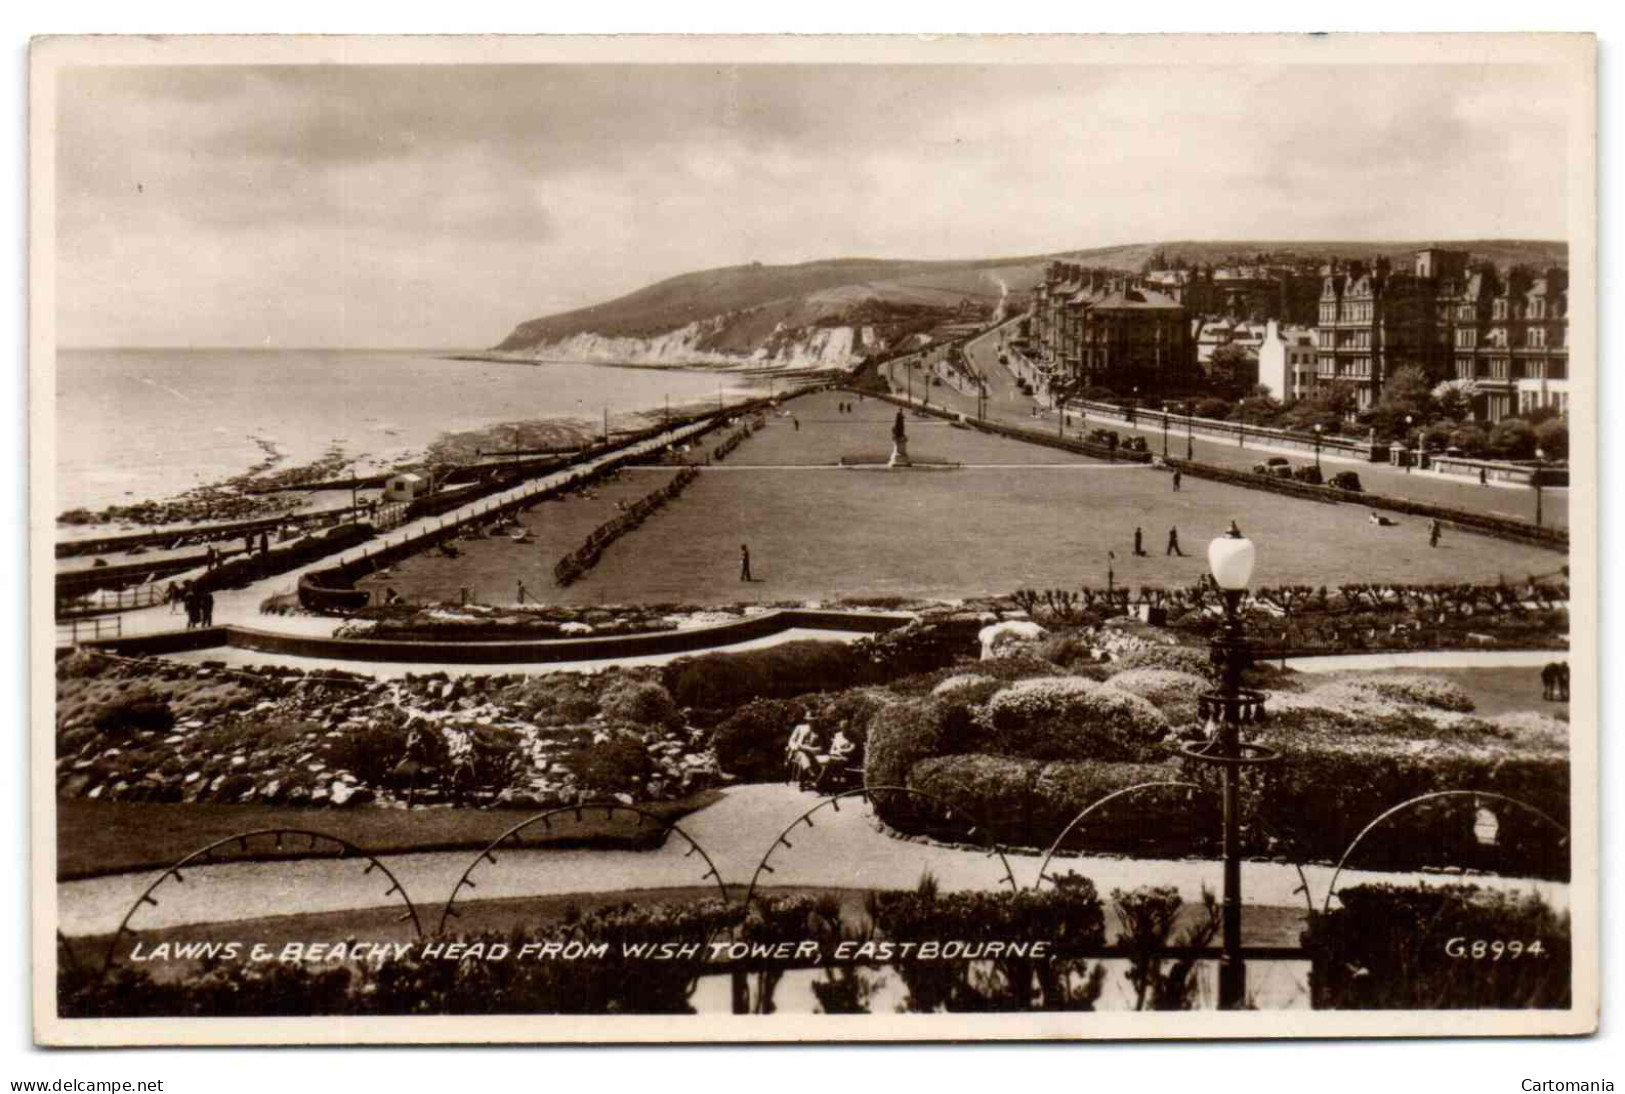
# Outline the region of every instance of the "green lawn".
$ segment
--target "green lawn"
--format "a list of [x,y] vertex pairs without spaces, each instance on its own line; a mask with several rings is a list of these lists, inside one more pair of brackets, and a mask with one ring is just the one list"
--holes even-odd
[[[58,881],[167,867],[209,843],[247,831],[276,828],[309,830],[338,837],[376,854],[449,850],[478,850],[534,812],[523,810],[431,809],[405,810],[365,807],[345,810],[192,803],[187,805],[106,802],[77,799],[57,799]],[[579,821],[570,813],[553,820],[549,829],[526,830],[527,843],[546,839],[561,846],[636,846],[650,843],[659,837],[659,829],[628,812],[606,819],[600,810],[591,810]],[[717,799],[717,791],[707,791],[679,801],[643,805],[648,811],[673,821]],[[298,857],[304,845],[292,845],[282,854],[256,840],[245,854],[230,847],[221,850],[221,859]]]
[[[1427,547],[1427,520],[1400,516],[1395,527],[1374,526],[1359,504],[1329,505],[1190,478],[1174,494],[1169,475],[1140,465],[1111,464],[960,428],[939,420],[907,418],[912,454],[929,460],[961,462],[959,469],[840,469],[840,458],[885,459],[894,406],[830,393],[790,401],[800,429],[780,415],[697,482],[674,504],[608,548],[600,564],[568,589],[553,587],[551,566],[614,511],[613,500],[636,497],[656,488],[670,472],[663,469],[630,470],[595,499],[543,504],[525,519],[537,541],[526,546],[491,540],[467,545],[460,560],[420,555],[367,584],[388,585],[412,600],[454,600],[464,585],[485,604],[512,604],[518,580],[548,602],[562,604],[779,602],[881,596],[956,598],[1007,594],[1021,587],[1105,586],[1109,550],[1118,584],[1186,585],[1206,574],[1205,544],[1235,519],[1260,547],[1254,583],[1330,585],[1360,581],[1486,581],[1552,572],[1565,561],[1560,553],[1449,530],[1437,549]],[[739,544],[750,546],[755,583],[739,582]],[[1177,526],[1186,558],[1165,556],[1168,531]],[[1133,556],[1133,533],[1142,527],[1147,557]],[[855,403],[852,415],[836,411],[846,400]]]
[[[1427,668],[1306,675],[1302,677],[1313,686],[1347,676],[1394,675],[1420,675],[1449,681],[1463,688],[1475,701],[1475,714],[1488,717],[1512,713],[1534,712],[1554,716],[1567,715],[1568,702],[1544,701],[1540,667],[1497,667],[1454,669]],[[1552,661],[1566,661],[1569,657],[1561,651],[1552,651]]]

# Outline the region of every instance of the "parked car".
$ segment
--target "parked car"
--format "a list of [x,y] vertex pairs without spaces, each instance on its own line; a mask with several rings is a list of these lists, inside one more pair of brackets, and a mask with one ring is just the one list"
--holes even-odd
[[1253,469],[1255,473],[1267,475],[1279,478],[1292,478],[1292,471],[1290,463],[1285,457],[1270,457],[1264,461],[1254,465]]
[[1320,469],[1311,463],[1294,469],[1291,474],[1292,480],[1313,485],[1321,485],[1324,481]]
[[1343,471],[1334,475],[1328,484],[1335,488],[1356,493],[1364,491],[1357,473],[1350,471]]

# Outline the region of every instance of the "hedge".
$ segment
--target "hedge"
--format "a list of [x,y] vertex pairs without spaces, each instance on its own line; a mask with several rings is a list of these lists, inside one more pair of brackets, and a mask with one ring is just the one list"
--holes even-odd
[[[1556,912],[1536,895],[1485,891],[1470,885],[1402,887],[1369,884],[1339,891],[1340,908],[1312,916],[1302,942],[1311,952],[1310,999],[1315,1009],[1568,1009],[1572,1004],[1572,945],[1570,916]],[[1498,957],[1488,944],[1518,942],[1524,952],[1514,957],[1505,948]],[[1538,954],[1526,952],[1538,941]],[[1486,945],[1474,956],[1475,943]]]
[[[1514,740],[1511,731],[1476,719],[1461,719],[1455,726],[1441,726],[1412,714],[1386,715],[1373,711],[1355,715],[1333,710],[1294,709],[1272,714],[1255,739],[1281,752],[1279,763],[1242,771],[1244,849],[1253,854],[1285,855],[1300,861],[1337,861],[1364,827],[1388,809],[1417,796],[1443,790],[1484,790],[1523,800],[1566,826],[1569,812],[1570,762],[1566,749],[1547,741]],[[1475,805],[1471,798],[1453,797],[1430,802],[1396,818],[1362,842],[1351,868],[1399,870],[1458,867],[1555,878],[1568,877],[1569,849],[1552,828],[1527,811],[1486,800],[1499,825],[1495,846],[1482,845],[1474,833]],[[1183,759],[1183,778],[1218,787],[1219,775],[1213,767]]]
[[[1030,812],[1033,785],[1045,765],[1042,761],[984,754],[962,754],[935,757],[915,764],[908,774],[907,785],[955,813],[950,830],[966,837],[980,836],[1001,843],[1031,843],[1024,838],[1031,829]],[[923,824],[910,818],[898,816],[912,833],[922,830]],[[892,803],[894,817],[902,813],[903,803]],[[968,826],[978,826],[973,835]]]
[[814,691],[842,689],[867,682],[869,665],[849,644],[805,639],[760,649],[726,653],[712,653],[675,660],[663,668],[663,682],[679,706],[713,710],[735,708],[757,698],[790,699]]
[[866,786],[905,786],[915,765],[923,760],[967,751],[970,723],[969,708],[939,699],[916,699],[897,702],[878,711],[870,722],[864,773]]
[[[1202,853],[1219,833],[1216,797],[1171,787],[1132,795],[1091,815],[1065,842],[1064,848],[1120,853],[1134,852],[1157,856],[1184,856]],[[1045,764],[1032,784],[1026,809],[1032,828],[1029,846],[1049,846],[1081,812],[1111,794],[1144,783],[1172,781],[1179,778],[1177,764],[1111,763],[1076,761]]]

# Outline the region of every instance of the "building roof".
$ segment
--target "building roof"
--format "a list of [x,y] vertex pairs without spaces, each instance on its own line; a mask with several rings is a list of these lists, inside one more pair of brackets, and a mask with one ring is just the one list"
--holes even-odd
[[1131,288],[1124,290],[1113,290],[1097,300],[1093,306],[1098,310],[1183,310],[1183,306],[1171,297],[1157,291]]

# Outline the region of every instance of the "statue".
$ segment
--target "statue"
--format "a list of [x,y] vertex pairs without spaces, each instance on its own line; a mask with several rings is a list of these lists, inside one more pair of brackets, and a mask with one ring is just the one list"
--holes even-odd
[[906,431],[903,411],[899,409],[895,418],[892,430],[893,450],[888,463],[888,467],[911,466],[911,462],[908,456]]

